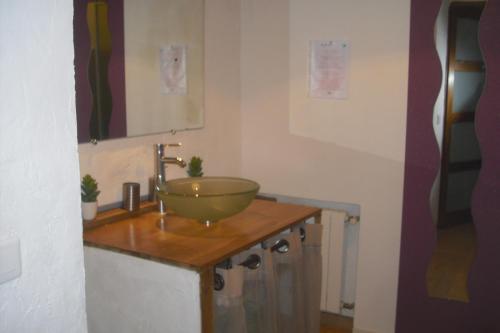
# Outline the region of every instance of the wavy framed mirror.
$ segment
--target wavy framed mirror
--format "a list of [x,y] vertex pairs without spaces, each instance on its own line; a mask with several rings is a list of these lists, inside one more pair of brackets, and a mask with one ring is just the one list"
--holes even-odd
[[432,297],[468,302],[469,296],[467,285],[469,272],[475,255],[476,243],[476,235],[471,209],[471,199],[481,166],[481,155],[475,131],[475,112],[483,89],[485,77],[485,68],[482,53],[479,46],[479,22],[485,3],[481,1],[454,1],[444,0],[437,17],[435,28],[435,45],[442,69],[441,88],[434,107],[433,124],[441,159],[439,172],[434,183],[430,198],[433,220],[437,228],[437,242],[426,274],[428,294]]
[[153,134],[190,129],[202,128],[204,121],[204,0],[74,0],[74,32],[76,99],[78,134],[79,143]]
[[478,332],[500,332],[500,322],[498,318],[498,301],[500,297],[500,266],[496,264],[500,254],[500,171],[500,95],[500,40],[498,36],[500,29],[500,0],[487,0],[479,24],[479,42],[485,66],[485,83],[474,114],[474,126],[481,153],[481,168],[473,189],[470,208],[476,236],[475,254],[467,278],[467,302],[429,296],[429,292],[426,277],[433,254],[438,245],[437,210],[431,210],[430,197],[431,189],[436,186],[436,178],[440,170],[442,159],[434,128],[435,120],[434,106],[442,84],[443,67],[436,51],[435,34],[436,19],[442,5],[443,0],[411,0],[409,77],[403,209],[396,323],[396,332],[412,333],[429,332],[459,333]]

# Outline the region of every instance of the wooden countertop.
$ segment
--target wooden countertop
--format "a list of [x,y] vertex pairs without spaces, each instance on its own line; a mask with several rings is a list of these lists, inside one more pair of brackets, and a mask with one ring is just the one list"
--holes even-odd
[[107,249],[157,261],[169,263],[200,271],[204,268],[211,266],[268,238],[286,229],[311,217],[319,217],[321,212],[320,208],[279,203],[262,200],[254,200],[250,206],[242,212],[229,218],[216,222],[213,226],[207,227],[196,221],[173,215],[163,216],[156,212],[147,212],[139,216],[132,216],[119,221],[99,226],[95,228],[85,230],[83,236],[85,245]]

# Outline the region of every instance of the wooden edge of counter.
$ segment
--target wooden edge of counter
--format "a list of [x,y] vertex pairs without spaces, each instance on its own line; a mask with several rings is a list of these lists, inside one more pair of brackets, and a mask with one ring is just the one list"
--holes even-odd
[[320,209],[320,210],[313,215],[313,216],[315,220],[315,224],[321,224],[322,218],[322,209]]
[[200,293],[201,315],[201,319],[202,333],[214,333],[214,320],[213,297],[214,273],[214,268],[210,266],[209,267],[205,267],[199,271],[200,277]]

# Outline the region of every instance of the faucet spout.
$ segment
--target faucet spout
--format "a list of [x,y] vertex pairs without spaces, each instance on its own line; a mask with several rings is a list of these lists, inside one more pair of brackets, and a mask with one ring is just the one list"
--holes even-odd
[[186,163],[181,157],[162,157],[161,160],[163,163],[168,164],[175,164],[182,168],[186,167],[187,164]]

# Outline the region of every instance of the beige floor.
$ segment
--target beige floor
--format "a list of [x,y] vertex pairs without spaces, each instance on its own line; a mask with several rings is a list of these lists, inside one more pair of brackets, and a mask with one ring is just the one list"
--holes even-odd
[[322,324],[320,333],[351,333],[353,326],[353,319],[351,318],[333,314],[322,312],[321,317],[321,324]]
[[427,273],[427,285],[429,296],[434,297],[468,302],[467,280],[471,265],[475,255],[476,237],[473,223],[469,223],[438,230],[438,242],[429,266]]
[[321,329],[320,333],[351,333],[352,331],[352,329],[334,328],[325,327],[321,327]]

